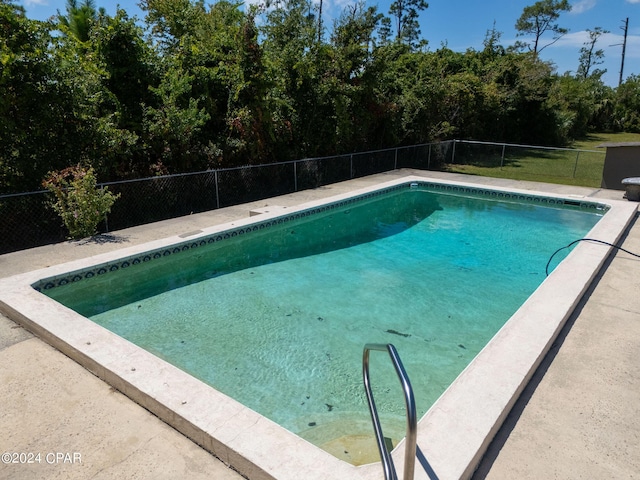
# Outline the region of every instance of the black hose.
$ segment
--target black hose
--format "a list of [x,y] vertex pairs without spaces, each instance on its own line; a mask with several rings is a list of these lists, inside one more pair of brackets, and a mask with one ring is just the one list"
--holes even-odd
[[560,248],[553,253],[549,259],[545,269],[546,276],[550,275],[549,274],[549,266],[552,260],[556,254],[565,249],[569,248],[574,245],[582,241],[586,241],[603,244],[617,249],[636,257],[640,258],[640,254],[636,254],[616,245],[601,240],[588,238],[582,238],[572,242],[565,246]]

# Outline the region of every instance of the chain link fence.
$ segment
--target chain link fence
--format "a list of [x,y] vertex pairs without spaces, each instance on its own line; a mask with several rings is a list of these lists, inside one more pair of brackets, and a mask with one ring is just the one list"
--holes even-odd
[[[539,162],[556,161],[558,176],[575,175],[578,170],[578,160],[595,162],[586,152],[564,150],[559,160],[553,158],[561,149],[544,149],[532,147],[459,141],[448,141],[437,143],[277,163],[107,183],[98,185],[120,195],[104,223],[99,226],[100,232],[114,231],[134,226],[268,198],[401,168],[412,168],[424,170],[449,170],[456,165],[474,165],[489,169],[503,169],[529,158],[533,152],[543,152],[542,156],[538,153]],[[2,221],[2,232],[0,236],[0,254],[62,241],[67,235],[60,219],[50,206],[55,197],[47,191],[0,196],[0,217]],[[601,155],[596,160],[601,175],[604,152],[594,152]],[[546,163],[542,168],[549,176],[549,167]],[[573,158],[573,164],[566,158]]]
[[451,163],[447,166],[447,170],[473,174],[507,178],[516,178],[520,180],[548,181],[548,176],[570,184],[589,186],[600,186],[606,149],[599,151],[507,144],[501,144],[473,141],[463,141],[455,140],[451,157]]
[[47,244],[60,242],[65,239],[66,231],[61,224],[61,219],[50,206],[54,199],[54,195],[47,192],[30,192],[21,194],[0,196],[0,217],[2,224],[2,232],[0,236],[0,254]]

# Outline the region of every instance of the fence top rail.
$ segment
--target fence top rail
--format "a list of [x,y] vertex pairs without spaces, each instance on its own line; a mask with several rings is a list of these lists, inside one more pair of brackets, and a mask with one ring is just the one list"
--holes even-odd
[[[247,165],[240,166],[206,170],[201,171],[180,173],[147,177],[143,177],[134,179],[121,180],[99,183],[98,186],[108,186],[155,180],[160,180],[206,174],[215,174],[221,172],[251,169],[255,168],[270,167],[290,164],[306,160],[316,160],[314,159],[305,159],[303,160],[296,160],[281,162],[277,162],[265,164]],[[325,158],[334,158],[332,157],[322,157]]]
[[23,192],[7,194],[0,194],[0,199],[12,198],[13,197],[25,196],[41,194],[49,193],[49,191],[47,190],[38,190],[40,191]]
[[[360,152],[353,152],[322,157],[311,157],[300,159],[264,164],[246,165],[235,167],[231,167],[193,172],[189,172],[138,178],[97,183],[98,187],[112,186],[145,181],[157,180],[206,174],[214,174],[217,172],[223,172],[248,169],[294,164],[309,161],[317,161],[334,158],[343,157],[348,157],[352,155],[363,155],[426,146],[438,143],[446,143],[451,141],[429,143],[398,147]],[[9,194],[0,194],[0,199],[5,198],[27,195],[31,195],[47,193],[49,190],[41,190],[37,191],[13,193]]]
[[145,181],[187,176],[198,175],[208,173],[212,174],[216,172],[223,172],[248,169],[286,165],[309,161],[317,161],[342,157],[348,157],[354,155],[363,155],[407,149],[439,144],[444,144],[452,142],[450,139],[449,141],[427,143],[405,146],[393,147],[384,149],[356,152],[345,153],[321,157],[311,157],[293,160],[263,164],[251,164],[240,166],[206,170],[202,171],[153,176],[140,178],[99,183],[98,186],[106,186]]
[[557,150],[579,152],[587,152],[592,153],[605,154],[605,151],[601,150],[594,150],[580,149],[561,147],[536,146],[530,145],[514,144],[494,142],[490,142],[469,140],[457,140],[457,139],[453,141],[456,143],[465,143],[472,144],[489,145],[502,146],[524,148],[540,150]]
[[[98,183],[97,186],[101,187],[155,180],[160,180],[178,177],[183,177],[206,174],[213,174],[230,171],[295,164],[308,161],[319,161],[333,158],[346,157],[357,155],[363,155],[395,151],[414,148],[424,147],[432,145],[441,145],[454,143],[461,143],[515,147],[542,150],[558,150],[604,154],[604,151],[589,150],[514,144],[468,140],[456,140],[426,143],[360,152],[354,152],[322,157],[312,157],[294,160],[264,164],[248,165],[192,172],[181,173],[115,181]],[[48,193],[48,189],[39,191],[25,192],[6,194],[0,194],[0,199],[22,196]]]

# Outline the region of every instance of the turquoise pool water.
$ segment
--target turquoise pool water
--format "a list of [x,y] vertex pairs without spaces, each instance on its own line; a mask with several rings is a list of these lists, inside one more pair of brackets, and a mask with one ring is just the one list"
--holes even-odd
[[[406,188],[359,202],[279,223],[184,252],[46,290],[46,294],[114,332],[184,370],[290,430],[320,445],[338,436],[372,432],[362,383],[361,362],[364,343],[393,343],[399,351],[414,388],[420,417],[433,403],[543,280],[546,262],[556,249],[584,236],[602,216],[602,212],[464,196]],[[371,373],[377,405],[382,414],[384,431],[398,440],[404,432],[404,407],[397,379],[386,356],[372,354]]]

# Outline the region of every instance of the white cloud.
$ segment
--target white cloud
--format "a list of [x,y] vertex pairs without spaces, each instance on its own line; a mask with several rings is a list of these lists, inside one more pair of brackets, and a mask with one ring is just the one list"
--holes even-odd
[[344,7],[353,5],[356,3],[352,0],[333,0],[333,5],[334,3],[335,7],[340,9],[341,11]]
[[[580,0],[572,5],[571,14],[580,14],[585,12],[593,8],[596,4],[596,0]],[[631,1],[638,3],[640,0],[626,0]]]
[[[586,31],[572,32],[565,35],[552,45],[549,45],[548,49],[569,49],[577,51],[585,45],[585,43],[590,41],[589,33]],[[616,57],[620,55],[624,38],[621,34],[608,33],[600,36],[596,45],[596,49],[602,49],[605,53],[605,57]],[[640,35],[628,35],[626,49],[626,58],[640,58]]]
[[45,6],[49,5],[49,4],[48,0],[23,0],[22,4],[23,3],[25,7],[41,6]]
[[[572,32],[562,36],[558,41],[549,47],[570,47],[568,48],[576,47],[580,48],[590,39],[588,31],[580,31],[578,32]],[[599,38],[598,46],[605,36],[605,34]]]
[[[640,36],[630,35],[627,37],[626,54],[626,58],[632,58],[636,59],[640,58]],[[619,34],[619,39],[618,44],[621,45],[623,41],[623,37]],[[615,48],[621,49],[621,46],[615,46]]]
[[[583,31],[573,32],[567,34],[561,37],[553,46],[556,47],[566,47],[570,48],[574,47],[581,48],[585,43],[590,41],[590,36],[588,31],[584,30]],[[614,43],[618,43],[618,37],[622,38],[622,36],[608,33],[600,36],[596,44],[596,48],[605,48],[603,47]]]
[[634,4],[640,4],[640,0],[626,0],[627,3]]

